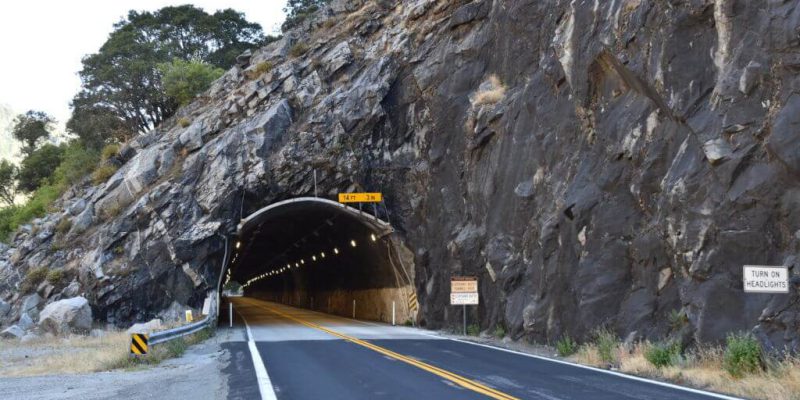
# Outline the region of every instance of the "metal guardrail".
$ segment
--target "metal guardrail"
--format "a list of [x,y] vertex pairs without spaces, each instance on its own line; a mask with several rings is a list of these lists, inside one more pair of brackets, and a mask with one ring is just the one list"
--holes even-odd
[[181,337],[195,333],[209,326],[212,321],[216,321],[216,316],[208,315],[201,320],[193,323],[163,331],[155,332],[149,335],[149,344],[153,345],[169,341]]

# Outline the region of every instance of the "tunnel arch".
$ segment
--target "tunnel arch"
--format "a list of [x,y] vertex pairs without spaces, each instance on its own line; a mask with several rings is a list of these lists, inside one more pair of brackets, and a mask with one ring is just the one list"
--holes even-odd
[[240,282],[244,287],[245,295],[340,315],[352,316],[352,303],[356,302],[356,318],[391,322],[393,302],[397,323],[416,319],[416,309],[409,299],[414,298],[413,255],[389,223],[367,212],[328,199],[315,197],[300,197],[274,203],[256,211],[239,222],[225,279]]

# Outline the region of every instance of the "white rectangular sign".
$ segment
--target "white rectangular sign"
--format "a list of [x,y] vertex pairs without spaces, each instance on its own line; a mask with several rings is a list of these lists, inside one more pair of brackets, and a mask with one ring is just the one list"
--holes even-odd
[[743,272],[743,277],[744,291],[751,293],[789,293],[788,274],[788,268],[780,266],[776,267],[770,266],[751,266],[745,265]]
[[466,293],[451,293],[450,297],[451,305],[479,305],[479,296],[477,292],[468,292]]

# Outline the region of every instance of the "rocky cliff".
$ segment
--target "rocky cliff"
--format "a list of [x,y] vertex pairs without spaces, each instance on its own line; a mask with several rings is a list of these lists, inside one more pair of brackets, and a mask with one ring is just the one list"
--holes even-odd
[[[729,331],[754,330],[766,345],[800,347],[800,270],[796,267],[800,241],[800,76],[800,6],[795,2],[621,0],[617,1],[384,1],[334,0],[319,18],[253,54],[246,55],[203,96],[159,128],[128,143],[117,158],[121,168],[105,185],[76,187],[61,199],[62,210],[21,229],[0,263],[0,296],[11,305],[5,324],[18,318],[27,293],[19,293],[18,283],[33,266],[64,270],[68,278],[59,286],[44,282],[34,289],[47,302],[84,292],[97,318],[120,324],[145,319],[174,302],[196,305],[216,283],[225,239],[242,215],[278,200],[313,193],[312,171],[317,169],[320,191],[327,196],[355,187],[384,192],[393,224],[415,255],[416,284],[421,306],[420,322],[434,328],[455,325],[461,316],[447,307],[450,275],[479,275],[482,303],[472,315],[485,330],[502,324],[514,339],[553,340],[566,333],[583,338],[600,325],[621,334],[655,338],[671,335],[687,342],[720,340]],[[793,285],[789,295],[743,294],[742,264],[790,265]],[[72,222],[69,232],[56,232],[56,224],[66,218]]]

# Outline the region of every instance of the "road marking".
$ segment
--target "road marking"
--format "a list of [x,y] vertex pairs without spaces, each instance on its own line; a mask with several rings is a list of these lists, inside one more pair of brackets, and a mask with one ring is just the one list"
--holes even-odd
[[363,340],[340,333],[316,324],[293,316],[282,312],[267,306],[262,305],[248,299],[246,302],[253,306],[261,308],[283,317],[294,321],[311,328],[316,329],[369,349],[389,357],[427,371],[450,381],[462,387],[487,396],[494,399],[509,400],[517,400],[517,398],[472,380],[448,371],[400,354]]
[[720,399],[729,400],[744,400],[742,398],[711,392],[649,379],[636,376],[575,363],[517,351],[485,344],[477,343],[465,340],[436,335],[424,332],[419,332],[420,334],[435,338],[444,339],[467,344],[505,352],[551,362],[599,372],[628,379],[670,388]]
[[275,392],[264,363],[257,348],[250,328],[243,314],[239,312],[239,314],[245,323],[248,339],[248,345],[254,365],[256,375],[260,394],[262,400],[277,400]]

